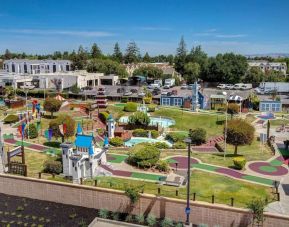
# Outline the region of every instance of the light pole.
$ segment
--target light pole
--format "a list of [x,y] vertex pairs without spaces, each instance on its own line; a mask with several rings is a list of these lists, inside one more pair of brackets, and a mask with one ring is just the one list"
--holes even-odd
[[228,115],[227,110],[228,112],[228,102],[226,99],[226,106],[225,121],[225,125],[224,140],[224,161],[226,157],[227,145],[227,129]]
[[190,172],[191,150],[191,145],[192,141],[190,137],[191,133],[192,130],[190,128],[189,133],[189,137],[184,140],[184,142],[188,144],[188,156],[187,163],[188,167],[187,174],[187,205],[185,210],[186,214],[186,221],[185,223],[188,227],[190,224],[190,219],[189,221],[190,211]]

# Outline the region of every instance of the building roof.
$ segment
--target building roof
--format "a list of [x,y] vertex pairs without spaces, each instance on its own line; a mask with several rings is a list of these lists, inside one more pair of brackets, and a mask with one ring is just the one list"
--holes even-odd
[[75,144],[77,147],[88,148],[90,149],[93,143],[94,138],[93,137],[92,135],[77,135],[76,138]]
[[216,99],[218,98],[219,99],[226,99],[226,96],[223,95],[213,94],[209,97],[211,98]]
[[5,60],[3,64],[12,62],[17,63],[24,63],[24,62],[32,64],[37,64],[54,63],[69,63],[70,65],[71,61],[69,60],[53,60],[49,59],[43,60],[38,60],[22,59],[8,59],[10,60]]

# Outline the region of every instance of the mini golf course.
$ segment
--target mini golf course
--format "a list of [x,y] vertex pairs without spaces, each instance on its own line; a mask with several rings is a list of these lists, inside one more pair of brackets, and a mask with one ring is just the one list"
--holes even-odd
[[[194,168],[219,174],[233,178],[241,180],[245,180],[249,181],[253,183],[258,183],[263,184],[269,186],[273,186],[274,182],[273,180],[255,176],[242,173],[242,172],[228,168],[211,165],[202,163],[198,160],[194,158],[191,158],[191,167]],[[176,156],[169,158],[168,161],[171,167],[181,169],[187,169],[188,165],[187,164],[187,157],[181,156]]]

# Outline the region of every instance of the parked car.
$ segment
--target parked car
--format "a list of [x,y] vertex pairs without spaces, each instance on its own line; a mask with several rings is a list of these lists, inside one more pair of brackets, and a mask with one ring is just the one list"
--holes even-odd
[[241,89],[244,84],[242,83],[238,83],[234,85],[233,88],[233,89],[237,90]]
[[160,85],[158,84],[150,84],[148,87],[148,89],[160,88]]
[[172,90],[172,95],[177,95],[178,91],[177,93],[177,90]]
[[137,89],[131,89],[130,91],[133,93],[137,93]]
[[161,94],[161,90],[157,89],[154,89],[152,92],[152,93],[154,96],[157,95]]
[[216,87],[220,89],[225,89],[226,85],[227,84],[220,84]]
[[26,89],[31,90],[35,88],[35,86],[33,85],[27,85],[27,84],[19,87],[22,89]]
[[142,91],[138,93],[139,98],[140,97],[144,97],[145,96],[145,92]]
[[163,91],[162,90],[161,95],[167,95],[168,93],[168,91]]
[[124,93],[124,96],[129,96],[133,94],[131,91],[128,91]]
[[225,87],[225,89],[230,90],[234,88],[234,85],[232,84],[226,84]]
[[181,89],[188,89],[188,85],[184,84],[182,86],[181,84]]

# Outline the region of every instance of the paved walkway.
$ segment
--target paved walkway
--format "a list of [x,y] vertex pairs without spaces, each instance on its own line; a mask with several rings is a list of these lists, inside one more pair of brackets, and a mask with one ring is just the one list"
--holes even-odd
[[[262,184],[267,186],[271,186],[275,185],[273,180],[262,177],[252,175],[244,174],[243,172],[224,167],[207,164],[203,163],[199,160],[195,158],[191,158],[191,167],[193,168],[211,172],[240,180],[244,180],[253,183]],[[176,168],[176,162],[177,164],[177,168],[180,169],[184,170],[188,168],[187,161],[187,157],[183,156],[175,156],[168,159],[167,159],[170,164],[171,167]]]

